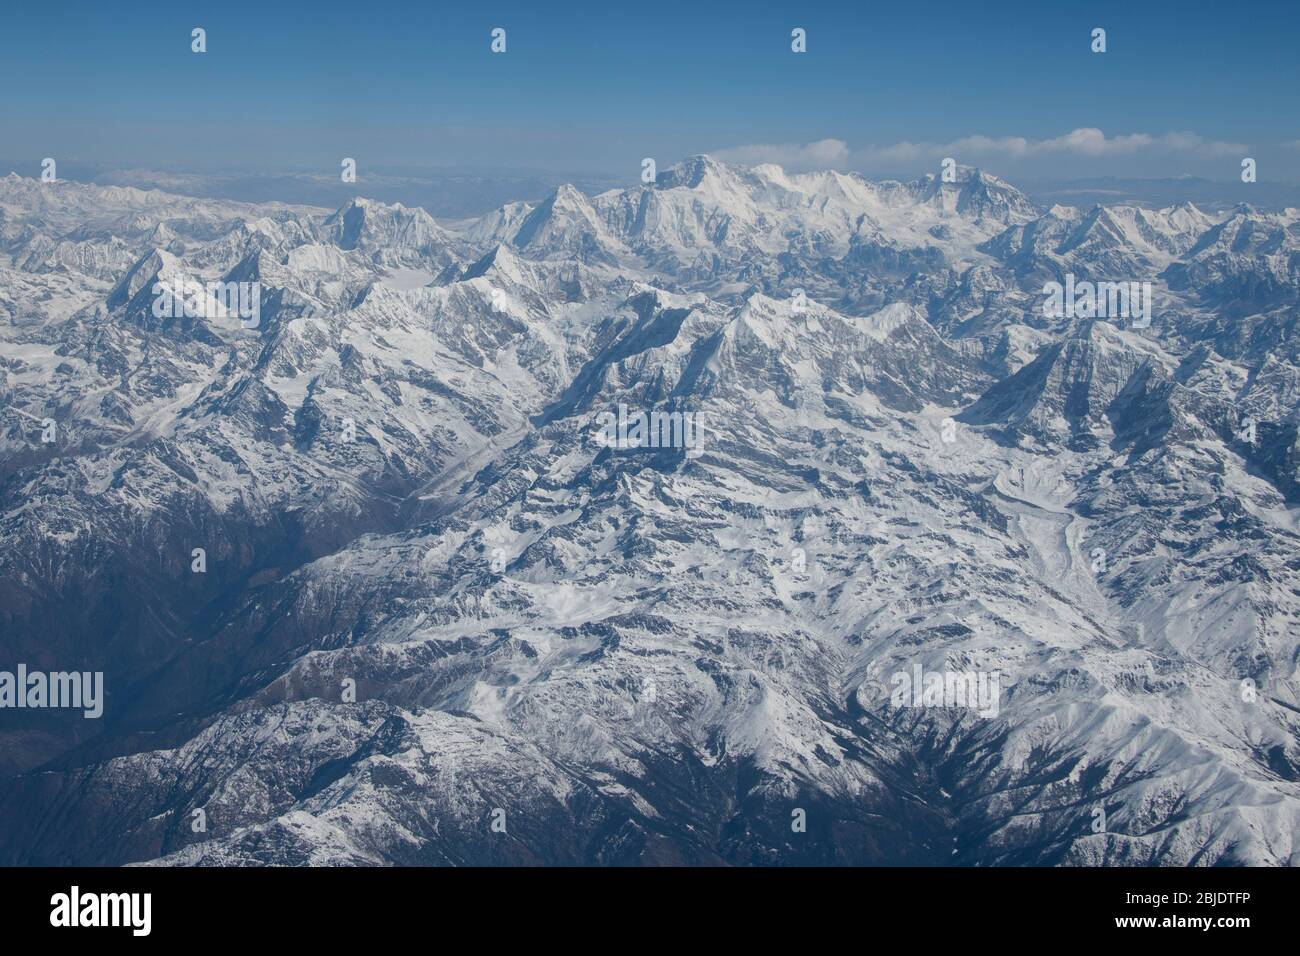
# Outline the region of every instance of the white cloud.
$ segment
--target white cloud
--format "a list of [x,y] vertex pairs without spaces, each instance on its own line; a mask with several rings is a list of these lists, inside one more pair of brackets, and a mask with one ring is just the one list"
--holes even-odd
[[1020,137],[993,137],[974,135],[943,144],[921,144],[903,143],[883,148],[867,147],[861,153],[868,158],[903,158],[919,155],[926,156],[951,155],[961,161],[962,155],[1026,157],[1050,154],[1067,154],[1092,157],[1132,155],[1141,152],[1162,152],[1183,153],[1211,157],[1242,154],[1247,148],[1245,144],[1208,140],[1191,132],[1170,132],[1159,136],[1140,132],[1108,137],[1102,130],[1095,128],[1078,128],[1060,136],[1037,140]]
[[1055,155],[1090,157],[1130,156],[1142,153],[1171,153],[1205,157],[1242,156],[1248,150],[1245,144],[1211,140],[1191,132],[1173,132],[1157,135],[1140,132],[1111,136],[1096,128],[1078,128],[1057,137],[1034,140],[1023,137],[993,137],[976,134],[945,143],[917,143],[905,141],[883,146],[871,145],[852,150],[842,140],[828,139],[808,144],[750,145],[716,151],[714,155],[723,160],[745,164],[775,163],[789,169],[894,165],[950,155],[961,163],[981,157],[996,156],[1017,159]]
[[711,155],[723,161],[749,165],[773,163],[790,170],[835,168],[845,165],[850,160],[851,152],[845,141],[835,139],[825,139],[808,144],[755,144],[714,151]]

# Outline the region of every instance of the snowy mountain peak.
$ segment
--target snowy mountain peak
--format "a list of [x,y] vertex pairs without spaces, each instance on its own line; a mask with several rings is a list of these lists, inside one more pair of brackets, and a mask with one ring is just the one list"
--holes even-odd
[[109,308],[115,308],[135,298],[141,291],[152,287],[155,282],[171,279],[184,274],[180,260],[172,254],[160,249],[153,249],[142,255],[113,288],[107,298],[106,303]]
[[732,178],[733,174],[728,166],[706,154],[699,154],[685,159],[670,168],[659,173],[654,184],[655,188],[662,189],[684,188],[693,189],[701,187],[708,178]]

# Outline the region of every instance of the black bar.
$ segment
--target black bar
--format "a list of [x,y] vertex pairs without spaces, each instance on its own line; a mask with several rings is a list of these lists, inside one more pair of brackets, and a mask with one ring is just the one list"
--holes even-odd
[[[1294,926],[1294,903],[1300,882],[1291,870],[1239,869],[636,869],[297,869],[32,868],[0,871],[0,910],[8,933],[155,940],[222,944],[247,940],[368,944],[409,934],[429,934],[449,945],[448,931],[488,931],[493,945],[515,933],[537,945],[566,932],[588,939],[605,929],[670,944],[697,937],[690,925],[707,924],[705,935],[763,938],[774,926],[819,933],[837,926],[879,941],[876,932],[921,931],[928,940],[984,939],[990,944],[1029,932],[1054,934],[1047,939],[1186,939],[1195,935],[1230,943],[1258,932],[1277,934]],[[82,905],[90,894],[149,893],[149,935],[137,937],[132,927],[52,927],[56,893],[69,896],[76,885]],[[1131,919],[1154,920],[1150,925],[1119,925]]]

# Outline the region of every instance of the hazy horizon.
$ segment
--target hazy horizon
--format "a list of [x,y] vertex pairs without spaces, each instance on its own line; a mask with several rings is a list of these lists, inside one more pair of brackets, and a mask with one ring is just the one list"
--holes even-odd
[[[101,185],[129,186],[197,197],[255,202],[278,202],[336,208],[356,196],[423,209],[440,218],[469,218],[486,214],[509,202],[542,200],[561,184],[571,184],[588,195],[639,184],[637,176],[617,177],[592,171],[480,166],[376,167],[353,183],[344,183],[336,173],[291,166],[264,169],[203,165],[122,166],[69,159],[57,162],[59,179]],[[1091,176],[1071,178],[1008,176],[988,164],[972,164],[1011,183],[1043,208],[1056,204],[1090,207],[1097,204],[1135,204],[1161,209],[1187,201],[1208,209],[1221,209],[1244,202],[1266,210],[1300,206],[1300,184],[1276,182],[1246,183],[1192,176],[1156,177]],[[41,177],[41,160],[0,158],[0,177],[13,172],[34,180]],[[923,167],[891,174],[860,174],[871,180],[913,181],[935,170]],[[680,157],[660,167],[665,170],[686,157]]]

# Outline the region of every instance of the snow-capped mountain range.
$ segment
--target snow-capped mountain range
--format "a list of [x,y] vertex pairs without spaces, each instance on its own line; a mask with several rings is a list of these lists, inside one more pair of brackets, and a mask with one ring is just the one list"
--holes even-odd
[[[0,709],[0,862],[27,864],[1215,864],[1297,865],[1300,827],[1300,210],[1036,206],[1012,185],[974,168],[906,183],[724,164],[699,155],[640,185],[590,196],[564,185],[540,204],[511,203],[473,222],[439,223],[421,209],[356,199],[337,210],[192,198],[131,188],[0,178],[0,667],[104,672],[105,715]],[[1044,314],[1045,285],[1150,283],[1152,316]],[[258,284],[261,318],[252,328],[235,314],[158,315],[158,291],[214,282]],[[639,448],[602,440],[598,420],[621,412],[694,416],[697,444]],[[995,707],[897,698],[914,674],[992,676]]]

